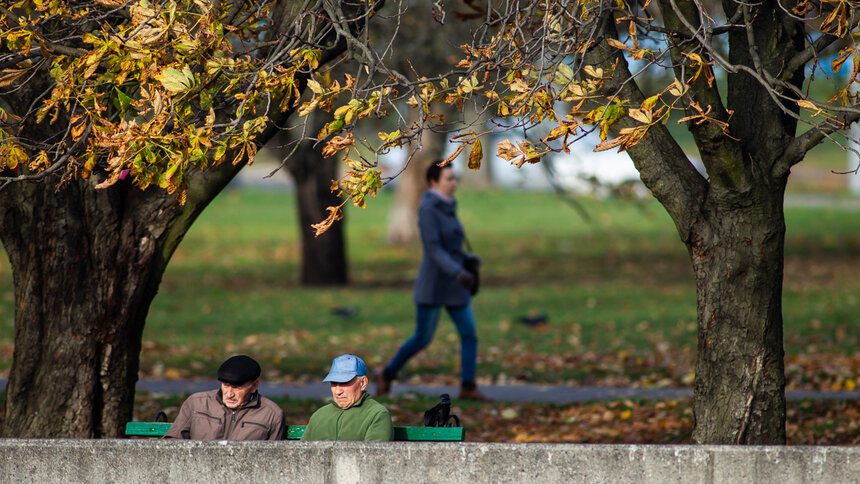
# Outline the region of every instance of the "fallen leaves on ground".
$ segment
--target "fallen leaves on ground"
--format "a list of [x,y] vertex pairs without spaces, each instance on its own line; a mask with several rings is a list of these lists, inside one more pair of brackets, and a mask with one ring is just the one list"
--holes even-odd
[[[486,403],[453,401],[452,413],[457,415],[466,431],[466,440],[474,442],[544,443],[661,444],[691,444],[692,405],[689,399],[643,401],[624,400],[601,402],[562,404],[496,402]],[[787,444],[792,445],[860,445],[860,401],[824,400],[787,401]],[[423,426],[423,411],[437,403],[430,398],[409,394],[402,397],[380,399],[391,412],[396,426]],[[183,396],[161,397],[138,393],[134,416],[139,420],[151,420],[159,410],[165,410],[172,420],[183,400]],[[326,402],[313,399],[275,399],[284,408],[287,424],[306,425],[311,413]]]
[[[482,356],[481,364],[497,364],[503,370],[496,374],[484,374],[479,377],[479,384],[512,385],[532,384],[648,388],[691,388],[694,378],[695,355],[689,348],[663,348],[639,354],[628,351],[586,351],[561,355],[548,355],[525,351],[508,353],[502,362],[492,362]],[[787,355],[785,359],[786,390],[851,391],[860,387],[860,354],[818,354]],[[150,343],[149,353],[141,361],[140,379],[210,379],[221,362],[223,352],[209,348],[158,346]],[[316,382],[330,364],[328,354],[308,355],[296,354],[287,360],[279,355],[284,351],[277,344],[269,349],[267,340],[261,338],[256,356],[266,363],[266,379],[273,382],[294,383]],[[448,355],[439,348],[430,348],[414,357],[401,376],[403,382],[428,385],[457,385],[456,355]],[[183,356],[198,358],[180,368],[168,366],[161,360]],[[366,358],[370,367],[380,363],[371,357]],[[282,338],[270,338],[271,342],[282,343]],[[446,365],[451,366],[451,372],[440,371]],[[570,369],[576,369],[576,376],[570,376]]]

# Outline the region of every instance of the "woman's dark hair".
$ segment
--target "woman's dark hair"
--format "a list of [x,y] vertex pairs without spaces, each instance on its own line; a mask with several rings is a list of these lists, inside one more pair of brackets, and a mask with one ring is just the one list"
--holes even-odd
[[426,174],[426,181],[429,183],[434,182],[438,182],[442,171],[447,168],[452,168],[448,165],[440,166],[439,165],[443,160],[437,160],[432,163],[428,168]]

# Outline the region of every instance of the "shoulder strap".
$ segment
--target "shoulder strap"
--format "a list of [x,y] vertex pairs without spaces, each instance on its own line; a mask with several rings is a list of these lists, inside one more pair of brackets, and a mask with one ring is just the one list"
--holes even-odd
[[464,246],[467,252],[469,253],[473,253],[472,247],[469,241],[469,240],[465,234],[465,230],[463,235],[464,241]]

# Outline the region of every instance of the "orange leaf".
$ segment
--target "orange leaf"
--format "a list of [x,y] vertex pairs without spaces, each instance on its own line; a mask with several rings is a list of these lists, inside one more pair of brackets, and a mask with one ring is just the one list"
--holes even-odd
[[324,220],[316,224],[312,224],[311,227],[315,229],[315,237],[319,236],[326,232],[333,224],[335,222],[342,219],[343,215],[340,209],[343,205],[335,207],[336,206],[330,206],[326,209],[329,213],[328,217]]
[[521,156],[521,152],[508,140],[504,140],[498,144],[498,156],[506,160],[506,161],[510,161],[517,157]]
[[354,145],[354,141],[352,133],[348,133],[346,137],[340,136],[335,136],[328,142],[322,151],[323,157],[328,157],[350,146]]
[[441,167],[444,167],[450,164],[453,160],[457,158],[464,149],[467,144],[463,143],[455,150],[455,152],[437,164]]
[[625,140],[626,136],[621,136],[616,138],[603,141],[594,148],[593,152],[599,152],[608,150],[616,147],[622,144]]

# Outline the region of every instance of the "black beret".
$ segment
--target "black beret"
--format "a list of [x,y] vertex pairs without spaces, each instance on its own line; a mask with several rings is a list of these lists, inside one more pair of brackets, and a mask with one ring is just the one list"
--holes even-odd
[[234,385],[240,385],[250,381],[256,380],[261,374],[261,368],[257,361],[250,357],[245,355],[237,355],[229,358],[218,368],[217,379],[222,382]]

